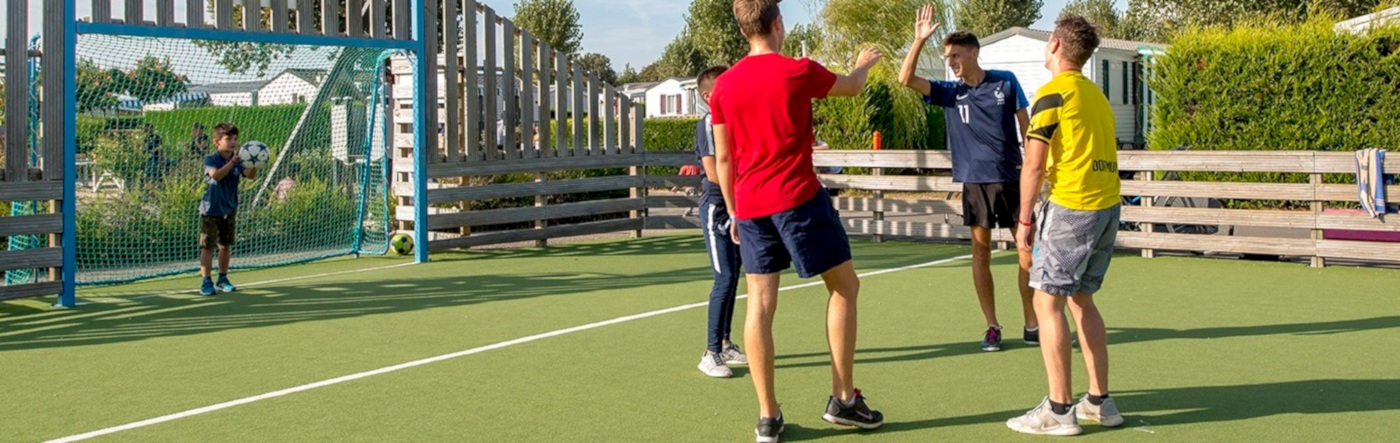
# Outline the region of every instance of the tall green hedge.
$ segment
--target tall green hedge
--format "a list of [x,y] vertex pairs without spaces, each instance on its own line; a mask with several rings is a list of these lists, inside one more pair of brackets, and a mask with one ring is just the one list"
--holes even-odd
[[[1207,29],[1184,32],[1156,62],[1148,82],[1159,98],[1153,112],[1153,129],[1149,135],[1150,149],[1167,150],[1185,146],[1192,150],[1284,150],[1351,151],[1370,147],[1400,149],[1400,27],[1378,28],[1365,35],[1334,31],[1331,20],[1320,19],[1301,24],[1255,23],[1228,29]],[[1300,183],[1308,181],[1307,174],[1201,172],[1180,174],[1183,179],[1201,181]],[[1228,208],[1305,208],[1305,202],[1263,201],[1224,201]],[[1343,173],[1323,177],[1328,183],[1354,183],[1354,178]]]
[[1168,150],[1184,145],[1193,150],[1296,150],[1347,151],[1372,147],[1400,149],[1400,60],[1400,27],[1381,28],[1362,35],[1335,32],[1328,20],[1319,20],[1299,25],[1255,24],[1229,30],[1213,29],[1188,32],[1175,39],[1167,53],[1156,62],[1150,84],[1159,97],[1153,114],[1154,128],[1149,137],[1151,149]]

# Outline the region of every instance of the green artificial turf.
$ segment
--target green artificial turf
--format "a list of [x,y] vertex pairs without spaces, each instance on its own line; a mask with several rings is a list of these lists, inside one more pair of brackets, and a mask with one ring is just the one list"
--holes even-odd
[[[0,360],[5,364],[3,441],[35,441],[72,435],[513,339],[707,300],[710,274],[699,237],[650,237],[642,239],[524,250],[437,254],[434,263],[383,269],[406,261],[386,258],[335,261],[233,274],[241,292],[210,298],[184,293],[199,282],[189,277],[83,291],[94,303],[70,310],[49,310],[41,299],[0,304]],[[1116,259],[1099,302],[1110,330],[1111,391],[1128,420],[1118,431],[1086,426],[1087,440],[1385,440],[1400,416],[1400,271],[1184,258],[1143,259],[1125,254]],[[224,409],[102,437],[124,441],[750,441],[757,408],[751,382],[741,367],[735,379],[707,379],[695,367],[704,348],[706,310],[702,307],[589,329]],[[776,327],[777,389],[788,420],[787,440],[840,439],[991,441],[1028,440],[1004,428],[1004,420],[1033,406],[1044,396],[1045,382],[1039,350],[1020,344],[1021,313],[1014,291],[1014,255],[1000,252],[995,261],[1000,317],[1007,330],[1006,352],[982,353],[977,345],[984,327],[965,260],[864,278],[856,378],[871,403],[888,417],[883,430],[859,433],[820,421],[831,380],[824,334],[825,291],[818,285],[782,293]],[[856,242],[858,270],[868,272],[963,256],[967,248],[948,245]],[[734,336],[742,342],[744,302],[738,303]],[[1075,387],[1085,389],[1082,365],[1076,352]],[[790,275],[784,285],[805,283]]]

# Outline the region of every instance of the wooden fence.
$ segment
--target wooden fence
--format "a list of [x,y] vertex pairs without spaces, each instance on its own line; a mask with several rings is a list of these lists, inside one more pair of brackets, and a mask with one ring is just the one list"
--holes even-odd
[[[42,30],[47,37],[41,41],[41,48],[30,48],[30,29],[30,0],[7,0],[7,27],[2,53],[5,70],[4,167],[0,174],[0,201],[11,204],[28,201],[31,208],[46,207],[40,214],[0,213],[0,237],[11,241],[17,236],[48,236],[42,247],[26,249],[8,247],[0,253],[0,272],[28,269],[39,270],[30,281],[13,281],[14,285],[0,286],[0,300],[60,293],[63,289],[62,268],[65,256],[61,244],[65,220],[61,212],[64,189],[64,156],[62,110],[56,105],[62,102],[63,90],[56,86],[40,88],[37,97],[40,103],[30,101],[34,79],[30,77],[29,62],[36,57],[45,72],[62,72],[60,59],[52,54],[61,54],[64,40],[61,23],[44,19]],[[42,13],[44,17],[61,17],[62,2],[44,1]],[[40,122],[30,121],[30,108],[39,104]],[[61,76],[43,78],[45,86],[61,84]],[[36,127],[38,132],[31,138],[31,127]]]
[[[1149,258],[1159,251],[1235,254],[1254,254],[1309,258],[1313,266],[1323,266],[1328,259],[1368,263],[1400,263],[1400,243],[1327,239],[1324,231],[1358,231],[1400,233],[1400,219],[1375,219],[1361,213],[1326,211],[1327,204],[1358,202],[1355,184],[1323,184],[1323,174],[1355,174],[1355,166],[1352,154],[1319,152],[1231,152],[1119,151],[1119,168],[1139,178],[1122,181],[1122,196],[1137,202],[1124,206],[1118,247],[1140,251]],[[858,191],[861,196],[845,196],[835,199],[849,232],[855,235],[957,240],[970,238],[970,230],[962,225],[961,185],[951,180],[951,158],[946,151],[821,151],[813,156],[817,167],[922,170],[925,175],[820,175],[828,188]],[[1265,172],[1307,174],[1309,183],[1200,182],[1157,179],[1166,172]],[[1307,210],[1281,210],[1167,206],[1165,200],[1176,198],[1307,202]],[[699,227],[693,217],[671,216],[647,218],[648,229]],[[689,153],[648,155],[648,165],[681,165],[695,162]],[[695,204],[694,197],[652,198],[648,206],[654,210]],[[1164,225],[1208,226],[1215,228],[1215,235],[1164,232]],[[693,186],[699,183],[696,177],[657,177],[648,184]],[[1386,161],[1387,171],[1400,172],[1400,157],[1392,157]],[[993,241],[1014,242],[1007,230],[997,230]],[[1400,195],[1400,186],[1389,186],[1388,195]],[[1231,235],[1253,229],[1257,235]],[[877,193],[892,193],[899,197],[883,198]],[[1287,234],[1304,231],[1303,238]]]
[[[641,232],[645,190],[641,128],[644,110],[565,55],[560,54],[488,7],[472,0],[442,3],[450,17],[459,5],[465,11],[460,30],[457,21],[444,22],[442,50],[437,59],[437,76],[430,76],[438,93],[436,120],[426,126],[439,128],[424,165],[429,181],[426,192],[428,241],[429,251],[522,241],[544,242],[550,238],[624,231]],[[415,67],[406,57],[390,60],[396,84],[394,190],[399,202],[396,218],[401,230],[409,230],[417,218],[413,174],[419,165],[412,156],[415,143],[412,133],[416,113],[411,109]],[[533,197],[536,206],[468,211],[476,201]],[[629,196],[549,204],[564,195],[627,190]],[[532,182],[494,183],[489,177],[523,173],[534,177]],[[502,230],[501,225],[533,224],[533,228]],[[550,174],[569,170],[568,178],[549,181]],[[561,218],[577,222],[557,224]]]

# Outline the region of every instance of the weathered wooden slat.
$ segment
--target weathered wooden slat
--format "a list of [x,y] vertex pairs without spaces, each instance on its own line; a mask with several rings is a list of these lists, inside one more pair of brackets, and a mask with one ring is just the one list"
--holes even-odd
[[256,32],[262,30],[261,15],[261,8],[260,1],[256,0],[245,0],[243,6],[242,12],[243,30]]
[[[61,105],[64,101],[66,88],[64,86],[66,74],[64,58],[56,57],[43,57],[40,61],[42,72],[51,73],[47,76],[42,76],[41,107],[43,146],[42,167],[45,179],[62,182],[66,165],[64,160],[66,125],[65,113]],[[63,20],[53,19],[45,19],[42,26],[44,52],[50,54],[62,54],[67,43]],[[64,2],[44,2],[45,17],[63,17]]]
[[522,158],[517,137],[519,105],[519,99],[516,88],[517,55],[516,50],[515,27],[509,19],[501,18],[501,25],[502,33],[503,77],[500,84],[502,89],[504,133],[502,137],[505,158],[512,160]]
[[[144,24],[144,0],[125,0],[125,14],[124,23],[138,25]],[[22,4],[26,2],[18,2]],[[16,3],[12,1],[11,3]]]
[[686,208],[684,209],[697,208],[699,205],[699,196],[673,195],[651,195],[647,200],[647,207],[656,209],[661,208]]
[[25,250],[8,250],[0,251],[0,271],[6,271],[18,269],[61,267],[63,260],[63,248],[38,248]]
[[[461,85],[458,81],[461,70],[458,54],[458,47],[460,35],[457,19],[442,20],[444,43],[444,86],[445,93],[444,102],[446,110],[445,115],[446,160],[450,163],[460,162],[462,156],[461,119],[462,106],[461,99]],[[457,0],[447,0],[442,3],[445,17],[457,17]]]
[[[368,24],[372,29],[377,22],[382,24],[385,12],[384,8],[373,9],[373,1],[371,5],[365,5],[365,0],[346,0],[346,9],[345,21],[346,35],[352,37],[366,37],[365,25]],[[374,20],[377,16],[378,21]],[[382,28],[383,24],[378,27]],[[365,13],[369,13],[367,17]]]
[[642,155],[633,154],[592,159],[576,159],[565,157],[550,159],[540,159],[524,161],[501,162],[497,164],[483,164],[465,163],[458,165],[443,163],[428,166],[429,178],[436,178],[542,172],[565,170],[619,168],[642,165]]
[[647,216],[645,229],[650,230],[699,229],[703,228],[698,218],[694,217],[670,216]]
[[1215,172],[1311,172],[1314,165],[1314,154],[1309,151],[1271,151],[1267,152],[1249,151],[1118,151],[1119,169],[1125,171],[1192,171]]
[[535,115],[536,105],[535,101],[534,72],[534,40],[527,31],[521,30],[519,38],[520,44],[520,92],[519,109],[521,134],[520,139],[525,158],[537,158],[541,156],[539,146],[535,141]]
[[1117,244],[1119,248],[1207,252],[1222,253],[1266,254],[1288,256],[1315,256],[1317,249],[1313,239],[1287,239],[1263,237],[1241,237],[1231,236],[1154,233],[1124,231],[1117,234]]
[[630,100],[625,97],[620,97],[620,107],[619,111],[620,117],[620,150],[622,154],[631,154],[636,153],[633,147],[633,128],[631,123],[632,105]]
[[575,157],[582,157],[588,155],[587,137],[588,131],[585,115],[586,110],[585,103],[584,71],[581,65],[574,64],[572,73],[573,81],[572,95],[573,99],[573,148]]
[[953,181],[951,177],[903,176],[866,176],[844,175],[820,175],[819,177],[825,186],[832,188],[847,189],[922,192],[962,192],[962,185]]
[[924,215],[962,215],[962,200],[928,200],[888,199],[843,197],[834,199],[834,204],[838,211],[861,212],[883,212],[887,215],[892,216],[915,214]]
[[271,0],[272,12],[272,24],[271,31],[277,33],[284,33],[292,31],[290,24],[290,20],[287,0]]
[[1400,262],[1400,243],[1392,243],[1334,240],[1318,240],[1316,248],[1318,256],[1329,258],[1360,260],[1370,262],[1387,262],[1391,263]]
[[342,0],[322,0],[321,6],[322,34],[330,36],[342,35],[340,28],[340,21],[339,19]]
[[157,0],[156,6],[157,10],[157,25],[164,27],[171,27],[175,26],[174,15],[174,0]]
[[300,34],[315,34],[314,24],[315,9],[313,0],[297,0],[296,19],[296,32]]
[[1400,232],[1400,220],[1390,215],[1385,219],[1376,219],[1360,213],[1330,213],[1325,211],[1317,215],[1316,229],[1356,230],[1369,231]]
[[28,168],[28,134],[29,90],[24,85],[29,85],[28,76],[28,31],[29,5],[28,0],[10,0],[6,2],[7,10],[7,31],[5,37],[5,81],[6,86],[4,111],[7,116],[4,127],[6,139],[4,168],[8,181],[17,182],[27,180]]
[[[393,38],[400,40],[410,40],[413,38],[412,33],[412,22],[411,18],[413,13],[410,8],[409,0],[394,0],[393,17],[394,28],[393,31]],[[436,7],[435,6],[436,2],[423,2],[422,4],[431,9]],[[429,20],[433,20],[437,17],[433,9],[433,13],[428,15]],[[429,28],[435,28],[436,24],[429,24]]]
[[620,232],[641,229],[643,225],[643,221],[639,219],[619,219],[548,227],[543,229],[526,229],[522,230],[476,234],[470,236],[452,239],[436,240],[429,242],[430,250],[435,251],[505,243],[510,243],[616,232]]
[[660,175],[647,175],[645,181],[645,187],[650,188],[692,187],[698,187],[700,184],[700,176]]
[[92,0],[92,15],[91,19],[93,23],[108,23],[112,22],[112,15],[111,0]]
[[522,207],[479,211],[467,211],[458,213],[433,215],[429,217],[429,228],[434,230],[458,227],[473,227],[577,217],[604,215],[643,209],[645,205],[643,199],[628,198],[621,199],[589,201],[541,206]]
[[600,134],[599,103],[599,81],[595,73],[589,73],[586,79],[588,83],[587,88],[588,111],[586,122],[588,129],[588,134],[589,151],[590,155],[602,155],[606,154],[606,150],[602,147],[602,138]]
[[205,28],[205,0],[186,0],[186,9],[185,26],[188,28]]
[[[1318,186],[1316,197],[1317,200],[1326,201],[1351,202],[1359,202],[1359,197],[1356,184],[1324,184]],[[1400,196],[1400,186],[1387,186],[1387,196]]]
[[1122,221],[1152,223],[1267,227],[1311,229],[1316,226],[1316,217],[1309,211],[1241,210],[1223,209],[1133,206],[1123,206]]
[[59,281],[51,281],[31,284],[11,286],[0,286],[0,301],[60,294],[62,290],[63,284]]
[[482,99],[478,79],[478,68],[484,66],[478,59],[477,44],[478,40],[477,9],[477,0],[463,0],[463,8],[461,14],[463,18],[462,40],[465,107],[465,117],[463,121],[466,143],[464,160],[469,162],[481,160],[483,155],[482,126],[487,120],[482,117]]
[[845,151],[839,150],[814,151],[813,160],[815,165],[823,167],[855,167],[948,169],[952,167],[951,155],[946,151],[902,150],[885,150],[879,151],[857,150]]
[[622,176],[609,176],[557,181],[526,182],[468,187],[453,187],[428,190],[429,204],[470,201],[526,197],[546,195],[556,195],[620,190],[632,188],[641,185],[640,177]]
[[[631,155],[640,155],[645,156],[645,141],[643,126],[645,112],[644,105],[637,105],[632,111],[634,112],[630,127],[632,134],[635,138],[633,144],[636,153]],[[645,187],[637,187],[631,189],[630,196],[634,198],[649,198],[649,190]],[[634,166],[629,169],[629,175],[644,177],[646,176],[646,168]],[[633,211],[629,216],[633,219],[645,219],[644,214],[639,211]],[[640,238],[643,234],[642,230],[637,230],[632,233],[634,238]]]
[[538,86],[538,93],[539,145],[541,158],[550,158],[558,156],[558,150],[551,145],[552,127],[552,111],[550,87],[554,82],[553,73],[552,50],[543,42],[539,42],[538,59],[539,73]]
[[1198,182],[1172,181],[1129,181],[1122,181],[1122,194],[1127,196],[1148,195],[1162,197],[1183,197],[1279,200],[1312,200],[1315,195],[1311,185],[1307,184],[1249,183]]
[[646,162],[647,166],[681,166],[692,165],[696,163],[696,155],[692,152],[664,152],[654,151],[646,153]]
[[[439,124],[439,116],[437,111],[440,93],[439,84],[438,45],[439,27],[436,22],[438,16],[436,9],[439,1],[424,1],[419,3],[427,20],[423,25],[422,35],[426,62],[424,68],[427,74],[422,76],[425,90],[428,96],[423,98],[431,111],[417,117],[423,119],[422,126],[430,134],[426,139],[426,146],[420,147],[428,153],[427,163],[431,164],[444,162],[440,154],[439,138],[436,134]],[[395,14],[403,18],[396,18],[396,22],[402,21],[407,25],[409,16],[407,5],[403,9],[395,8]],[[408,0],[401,0],[404,4]]]
[[[371,6],[369,17],[368,29],[367,30],[372,38],[381,39],[390,35],[390,19],[388,15],[388,5],[379,0],[378,7]],[[394,8],[394,23],[398,23],[398,17],[400,9]],[[407,9],[402,10],[407,11]]]
[[555,144],[557,157],[563,157],[572,156],[572,149],[569,145],[571,137],[570,128],[568,123],[570,105],[569,82],[571,77],[567,61],[568,55],[564,53],[556,53],[554,70],[556,103],[554,115],[556,122]]
[[497,37],[499,28],[495,25],[496,21],[495,10],[485,6],[482,26],[484,41],[484,59],[481,85],[483,90],[483,116],[485,124],[484,148],[486,161],[492,161],[500,159],[500,146],[502,140],[498,125],[501,115],[498,109],[498,90]]
[[38,215],[6,217],[0,217],[0,237],[6,237],[16,235],[36,235],[61,233],[63,228],[63,217],[59,214],[42,214]]
[[[894,221],[887,220],[857,219],[848,218],[843,220],[843,224],[851,234],[943,239],[971,239],[971,234],[970,228],[956,224]],[[999,229],[993,230],[992,241],[1016,241],[1007,230]]]
[[604,84],[603,93],[602,114],[603,140],[602,145],[605,149],[607,154],[616,155],[621,154],[621,148],[617,141],[618,134],[616,116],[617,109],[616,100],[616,91],[613,86]]

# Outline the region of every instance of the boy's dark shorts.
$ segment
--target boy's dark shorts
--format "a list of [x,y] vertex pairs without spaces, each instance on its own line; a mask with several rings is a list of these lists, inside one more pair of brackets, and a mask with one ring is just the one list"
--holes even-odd
[[985,183],[979,184],[967,183],[963,184],[963,208],[964,226],[994,229],[1001,228],[1010,229],[1016,227],[1020,208],[1020,182],[1005,182],[1003,183]]
[[229,247],[233,246],[235,235],[235,227],[236,213],[232,213],[222,217],[201,216],[200,229],[200,247],[203,249],[214,249],[218,246]]
[[852,259],[848,236],[828,193],[824,190],[796,208],[769,216],[750,220],[738,220],[738,228],[742,261],[747,272],[754,274],[771,274],[784,271],[794,264],[801,279],[814,277]]

